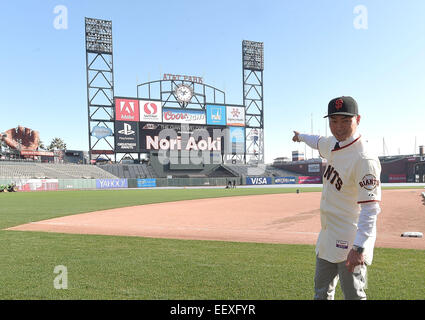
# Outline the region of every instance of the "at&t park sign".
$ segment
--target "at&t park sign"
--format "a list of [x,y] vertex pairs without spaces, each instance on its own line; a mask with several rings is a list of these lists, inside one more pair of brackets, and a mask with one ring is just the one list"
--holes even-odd
[[193,82],[201,84],[203,84],[203,79],[202,77],[183,75],[165,74],[163,76],[163,80],[186,81]]

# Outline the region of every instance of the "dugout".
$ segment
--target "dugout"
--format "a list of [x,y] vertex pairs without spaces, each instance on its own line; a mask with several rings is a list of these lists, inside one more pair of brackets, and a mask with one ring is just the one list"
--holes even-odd
[[200,163],[193,163],[190,159],[183,157],[180,153],[174,158],[169,158],[164,162],[158,152],[150,152],[150,164],[159,178],[211,178],[215,177],[228,178],[237,178],[239,175],[220,163],[207,163],[200,161]]
[[424,183],[425,181],[425,161],[423,161],[421,162],[416,164],[414,168],[415,182],[418,183]]

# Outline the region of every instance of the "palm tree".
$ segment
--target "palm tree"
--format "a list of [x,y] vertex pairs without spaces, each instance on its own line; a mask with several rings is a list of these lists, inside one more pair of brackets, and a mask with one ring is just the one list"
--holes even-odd
[[6,134],[2,133],[0,133],[0,151],[6,150],[8,147],[4,140],[2,139],[6,137]]
[[50,145],[47,146],[47,148],[49,151],[56,150],[65,150],[66,148],[66,143],[61,139],[56,137],[54,138],[53,138],[50,144]]
[[40,140],[38,145],[38,149],[42,150],[46,150],[46,148],[43,141]]

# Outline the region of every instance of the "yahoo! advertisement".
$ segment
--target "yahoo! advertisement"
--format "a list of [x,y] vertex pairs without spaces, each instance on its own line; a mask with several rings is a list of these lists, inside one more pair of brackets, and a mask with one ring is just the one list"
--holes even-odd
[[123,188],[127,188],[128,186],[128,180],[126,179],[96,179],[96,188],[99,189],[106,189]]

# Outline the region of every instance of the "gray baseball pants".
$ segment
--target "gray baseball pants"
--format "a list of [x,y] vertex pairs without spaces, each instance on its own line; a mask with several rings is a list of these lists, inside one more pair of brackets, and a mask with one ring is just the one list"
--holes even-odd
[[366,265],[357,266],[353,273],[349,272],[344,262],[336,263],[332,263],[326,260],[316,257],[316,268],[314,280],[315,293],[314,298],[316,300],[334,300],[335,289],[339,279],[341,283],[341,288],[344,295],[344,299],[349,300],[366,300],[366,294],[364,290],[366,285],[366,275],[367,269]]

